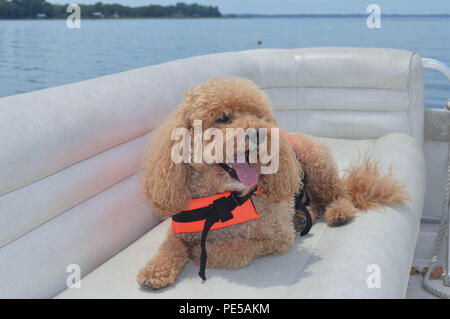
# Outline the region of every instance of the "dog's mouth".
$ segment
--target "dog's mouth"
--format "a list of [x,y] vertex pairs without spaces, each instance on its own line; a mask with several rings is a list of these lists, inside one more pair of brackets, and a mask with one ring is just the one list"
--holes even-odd
[[218,163],[232,178],[237,180],[243,184],[247,186],[253,186],[257,184],[258,180],[258,173],[254,168],[250,166],[249,161],[249,155],[248,150],[244,156],[239,157],[234,159],[233,163]]

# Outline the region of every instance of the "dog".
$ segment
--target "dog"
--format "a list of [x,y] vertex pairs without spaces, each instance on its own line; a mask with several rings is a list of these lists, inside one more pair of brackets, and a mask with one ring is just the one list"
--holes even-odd
[[[202,266],[202,261],[208,268],[236,269],[249,265],[256,257],[272,254],[277,255],[286,253],[293,245],[296,233],[304,230],[307,220],[313,223],[323,215],[328,226],[337,226],[347,223],[358,211],[380,205],[403,205],[408,196],[403,184],[393,178],[392,173],[382,176],[376,162],[368,158],[360,165],[352,168],[345,177],[339,177],[338,171],[327,147],[316,138],[302,133],[289,134],[281,130],[277,137],[274,131],[278,125],[267,95],[252,82],[244,78],[222,76],[209,79],[187,91],[180,106],[158,130],[151,142],[150,151],[144,161],[142,171],[142,187],[153,208],[164,218],[173,218],[188,208],[193,200],[227,192],[250,197],[258,218],[216,229],[203,231],[175,232],[173,227],[169,229],[165,240],[156,254],[137,275],[137,281],[143,288],[158,289],[173,284],[189,259]],[[278,156],[263,164],[259,157],[255,161],[249,162],[250,146],[232,148],[231,163],[212,163],[192,161],[193,154],[188,154],[188,162],[173,162],[173,150],[178,141],[172,138],[174,130],[182,128],[192,137],[195,132],[195,121],[201,121],[201,132],[205,133],[211,127],[226,135],[227,129],[265,129],[267,133],[264,141],[272,152],[277,148]],[[308,201],[300,203],[301,209],[295,204],[299,199],[297,195],[306,190]],[[276,172],[265,174],[260,173],[268,165],[276,164]],[[208,140],[199,140],[194,140],[206,150]],[[226,141],[216,141],[213,146],[226,147]],[[243,163],[237,163],[236,158],[245,159]],[[257,186],[259,195],[254,194]]]

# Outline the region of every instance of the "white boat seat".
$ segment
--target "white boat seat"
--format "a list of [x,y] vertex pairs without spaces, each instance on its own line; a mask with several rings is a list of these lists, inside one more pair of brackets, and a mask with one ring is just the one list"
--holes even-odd
[[[353,221],[346,225],[333,228],[327,227],[323,221],[316,223],[307,237],[298,237],[290,251],[284,255],[258,258],[250,265],[242,269],[231,271],[216,269],[207,269],[207,281],[203,283],[198,274],[198,266],[190,261],[173,286],[156,291],[148,291],[139,288],[135,278],[138,271],[152,256],[164,239],[170,220],[166,220],[144,235],[141,238],[82,279],[80,288],[67,289],[56,298],[323,298],[401,298],[405,296],[413,254],[416,242],[425,188],[425,165],[422,152],[413,138],[400,133],[391,133],[374,140],[351,140],[326,138],[322,139],[327,143],[340,170],[344,170],[352,162],[357,162],[361,154],[367,153],[381,161],[382,167],[386,172],[391,165],[395,176],[407,182],[407,188],[413,199],[403,208],[381,208],[359,213]],[[379,269],[379,286],[370,280]]]
[[[0,99],[0,287],[0,298],[50,298],[67,289],[68,266],[75,264],[80,267],[84,288],[64,291],[59,297],[215,297],[376,297],[404,297],[425,191],[425,170],[422,154],[424,115],[423,95],[424,91],[422,59],[417,53],[403,50],[374,48],[325,48],[269,49],[221,53],[189,58]],[[360,216],[347,226],[330,228],[318,223],[307,238],[298,239],[294,248],[284,256],[259,258],[249,267],[237,271],[207,270],[208,280],[204,285],[197,275],[197,267],[189,264],[174,287],[151,293],[140,290],[135,280],[137,272],[153,254],[164,237],[166,221],[155,228],[161,221],[138,191],[137,171],[146,144],[155,128],[179,105],[185,91],[200,82],[217,75],[239,76],[252,80],[268,94],[281,127],[292,132],[300,131],[327,139],[341,170],[367,148],[387,168],[392,164],[397,177],[407,178],[408,188],[414,200],[402,209],[373,210]],[[381,288],[368,289],[365,283],[367,264],[380,264]]]

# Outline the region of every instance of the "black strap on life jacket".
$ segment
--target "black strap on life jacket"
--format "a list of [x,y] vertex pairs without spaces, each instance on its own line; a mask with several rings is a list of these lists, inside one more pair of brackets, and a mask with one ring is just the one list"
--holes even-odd
[[310,199],[306,190],[305,185],[306,180],[306,176],[305,175],[303,182],[303,186],[301,190],[295,195],[295,210],[301,209],[303,212],[306,218],[306,223],[305,228],[301,231],[300,236],[304,236],[304,235],[308,234],[312,226],[312,220],[311,215],[307,209],[306,207],[310,204]]
[[174,221],[183,223],[197,221],[205,219],[205,224],[201,236],[201,248],[200,265],[199,276],[204,280],[206,280],[205,272],[207,256],[206,249],[206,237],[211,227],[218,221],[225,222],[233,218],[232,211],[237,207],[243,204],[254,194],[257,189],[256,185],[249,193],[244,196],[238,196],[239,192],[233,191],[229,197],[222,197],[215,200],[208,206],[196,209],[195,210],[183,211],[171,217]]

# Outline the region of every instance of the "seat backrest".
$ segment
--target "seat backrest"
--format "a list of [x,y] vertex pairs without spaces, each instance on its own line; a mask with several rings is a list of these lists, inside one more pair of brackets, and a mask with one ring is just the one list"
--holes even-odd
[[415,137],[420,145],[423,141],[424,109],[423,95],[424,91],[423,68],[420,56],[413,52],[391,49],[359,48],[335,48],[322,47],[287,50],[259,50],[243,52],[257,61],[260,68],[261,85],[271,98],[280,125],[291,131],[302,131],[316,136],[357,139],[371,139],[379,137],[389,132],[401,132]]
[[230,75],[249,78],[264,89],[271,98],[281,125],[291,131],[298,130],[321,136],[352,138],[374,138],[391,131],[399,131],[415,136],[421,143],[423,127],[423,72],[418,54],[399,50],[332,48],[286,50],[261,50],[215,54],[180,60],[80,82],[0,99],[0,297],[51,297],[66,288],[68,265],[79,265],[83,277],[160,222],[139,191],[136,174],[145,146],[153,131],[180,102],[186,89],[213,76]]

